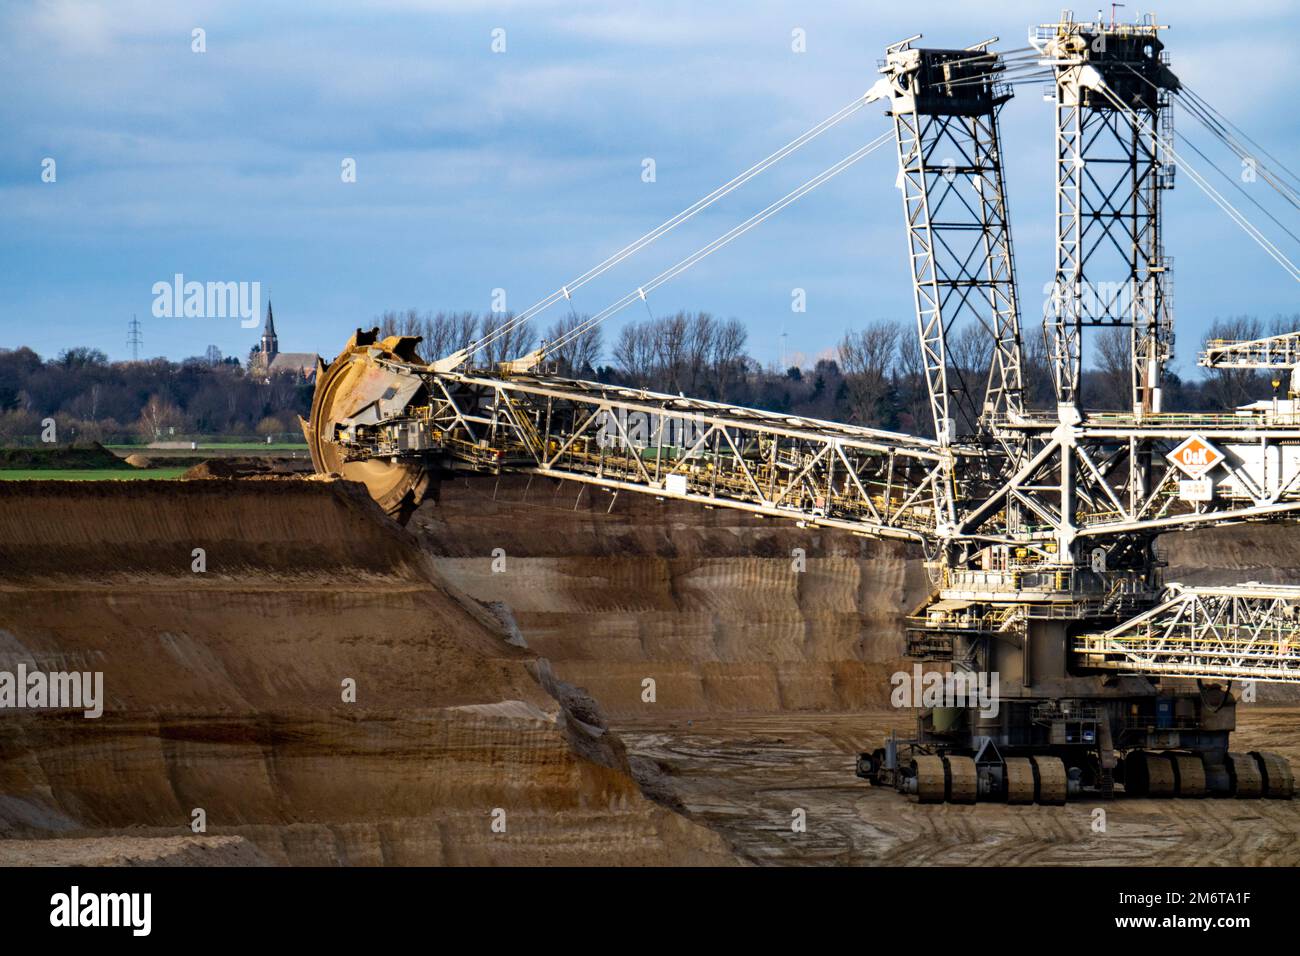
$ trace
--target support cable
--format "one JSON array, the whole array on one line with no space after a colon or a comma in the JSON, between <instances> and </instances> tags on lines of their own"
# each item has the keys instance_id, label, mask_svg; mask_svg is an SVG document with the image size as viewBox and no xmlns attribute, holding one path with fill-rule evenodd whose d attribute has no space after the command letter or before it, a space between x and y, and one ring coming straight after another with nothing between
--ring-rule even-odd
<instances>
[{"instance_id":1,"label":"support cable","mask_svg":"<svg viewBox=\"0 0 1300 956\"><path fill-rule=\"evenodd\" d=\"M1218 192L1198 171L1179 156L1173 147L1161 141L1156 136L1157 148L1167 154L1179 167L1183 168L1203 192L1231 218L1272 258L1287 271L1291 278L1300 282L1300 269L1265 236L1255 227L1251 221ZM1094 87L1122 112L1129 116L1137 129L1148 133L1152 132L1142 118L1119 98L1099 76Z\"/></svg>"},{"instance_id":2,"label":"support cable","mask_svg":"<svg viewBox=\"0 0 1300 956\"><path fill-rule=\"evenodd\" d=\"M550 352L585 334L597 325L621 311L639 298L644 299L647 294L776 214L789 205L853 165L889 141L893 134L885 133L847 156L732 229L632 291L586 321L545 346L543 352Z\"/></svg>"},{"instance_id":3,"label":"support cable","mask_svg":"<svg viewBox=\"0 0 1300 956\"><path fill-rule=\"evenodd\" d=\"M569 298L574 291L607 271L678 226L687 221L739 187L858 111L874 99L874 88L846 106L663 223L617 252L599 264L568 283L467 347L466 352L470 356L527 321L562 298Z\"/></svg>"}]
</instances>

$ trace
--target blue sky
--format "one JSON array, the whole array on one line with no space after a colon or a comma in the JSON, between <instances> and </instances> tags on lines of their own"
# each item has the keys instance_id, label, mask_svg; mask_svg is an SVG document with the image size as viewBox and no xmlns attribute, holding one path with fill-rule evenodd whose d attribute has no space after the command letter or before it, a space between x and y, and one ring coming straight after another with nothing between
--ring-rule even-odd
<instances>
[{"instance_id":1,"label":"blue sky","mask_svg":"<svg viewBox=\"0 0 1300 956\"><path fill-rule=\"evenodd\" d=\"M45 355L86 344L123 359L131 314L142 321L145 355L193 356L211 344L242 358L258 335L229 318L154 318L152 285L179 272L197 281L257 281L275 304L281 349L334 354L353 329L389 308L488 310L493 288L505 288L510 309L522 310L853 99L872 84L884 45L917 32L935 46L964 46L997 35L1002 49L1025 46L1026 29L1059 13L1053 3L745 3L378 0L370 3L8 2L0 13L0 262L0 347L28 345ZM878 318L912 318L893 148L885 148L651 296L654 313L696 308L744 320L756 359L775 362L784 330L789 351L815 357L851 328ZM1187 83L1294 168L1300 129L1294 118L1293 46L1300 16L1290 4L1261 0L1242 5L1192 0L1167 11L1172 66ZM1204 328L1217 315L1297 312L1297 286L1184 177L1167 202L1167 252L1174 257L1180 364L1186 370ZM881 108L871 107L578 294L576 311L594 313L889 127ZM1022 87L1002 115L1010 204L1024 312L1032 318L1051 270L1052 116L1035 87ZM1183 114L1177 127L1232 172L1237 167ZM1290 256L1300 252L1275 226L1254 216ZM806 289L807 313L790 312L793 288ZM193 28L206 30L207 53L191 52ZM341 162L356 159L357 182L341 182ZM790 50L794 28L806 30L807 53ZM45 157L57 162L57 182L40 181ZM644 158L656 160L656 182L641 181ZM505 29L506 53L490 50L495 28Z\"/></svg>"}]
</instances>

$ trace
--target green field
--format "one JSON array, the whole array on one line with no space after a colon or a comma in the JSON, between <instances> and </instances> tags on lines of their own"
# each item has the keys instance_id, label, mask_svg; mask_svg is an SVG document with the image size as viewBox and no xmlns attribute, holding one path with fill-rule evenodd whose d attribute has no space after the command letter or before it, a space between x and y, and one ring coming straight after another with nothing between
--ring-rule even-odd
<instances>
[{"instance_id":1,"label":"green field","mask_svg":"<svg viewBox=\"0 0 1300 956\"><path fill-rule=\"evenodd\" d=\"M226 442L213 442L199 441L196 452L207 450L286 451L299 450L306 452L309 447L303 442L274 442L270 443L254 441ZM188 447L182 447L162 449L151 449L143 445L111 444L104 446L114 451L125 454L140 453L146 455L169 452L191 451Z\"/></svg>"},{"instance_id":2,"label":"green field","mask_svg":"<svg viewBox=\"0 0 1300 956\"><path fill-rule=\"evenodd\" d=\"M0 480L73 480L77 481L102 480L175 479L185 472L187 468L154 468L125 470L111 469L18 469L0 470Z\"/></svg>"}]
</instances>

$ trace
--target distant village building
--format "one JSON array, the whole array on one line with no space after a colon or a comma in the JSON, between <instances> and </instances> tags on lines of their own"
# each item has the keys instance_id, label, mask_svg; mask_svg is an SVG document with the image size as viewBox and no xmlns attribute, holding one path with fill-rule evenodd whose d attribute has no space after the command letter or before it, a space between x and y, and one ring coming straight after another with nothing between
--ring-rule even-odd
<instances>
[{"instance_id":1,"label":"distant village building","mask_svg":"<svg viewBox=\"0 0 1300 956\"><path fill-rule=\"evenodd\" d=\"M290 371L301 378L306 384L314 384L319 357L316 353L296 352L280 352L274 325L271 301L268 300L268 304L264 328L258 345L250 351L248 368L250 374L269 379L272 373L283 371Z\"/></svg>"}]
</instances>

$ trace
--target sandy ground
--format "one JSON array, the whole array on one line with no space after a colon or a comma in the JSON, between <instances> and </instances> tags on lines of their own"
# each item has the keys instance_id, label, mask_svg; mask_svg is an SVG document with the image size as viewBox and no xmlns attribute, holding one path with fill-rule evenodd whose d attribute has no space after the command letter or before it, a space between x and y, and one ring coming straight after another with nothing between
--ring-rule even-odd
<instances>
[{"instance_id":1,"label":"sandy ground","mask_svg":"<svg viewBox=\"0 0 1300 956\"><path fill-rule=\"evenodd\" d=\"M896 712L874 714L709 716L683 721L627 720L617 727L632 754L655 762L689 815L717 830L744 860L765 865L1071 865L1253 865L1292 866L1300 864L1300 801L1174 800L1122 799L1106 802L1084 799L1059 807L992 804L923 806L890 790L875 789L852 773L858 750L881 743L892 725L904 733ZM1241 708L1237 747L1275 749L1300 765L1300 709ZM807 832L793 831L794 813L803 809ZM1105 812L1104 833L1093 829L1098 807Z\"/></svg>"},{"instance_id":2,"label":"sandy ground","mask_svg":"<svg viewBox=\"0 0 1300 956\"><path fill-rule=\"evenodd\" d=\"M110 837L0 840L0 866L266 866L268 861L253 844L239 837L169 836L114 836Z\"/></svg>"}]
</instances>

